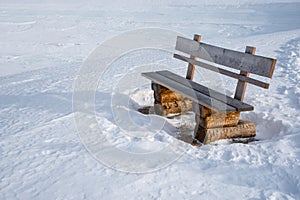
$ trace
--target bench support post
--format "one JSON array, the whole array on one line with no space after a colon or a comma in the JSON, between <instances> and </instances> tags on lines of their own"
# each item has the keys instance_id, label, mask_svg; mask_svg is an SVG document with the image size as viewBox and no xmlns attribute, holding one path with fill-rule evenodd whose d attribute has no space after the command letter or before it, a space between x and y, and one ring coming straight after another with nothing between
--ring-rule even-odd
<instances>
[{"instance_id":1,"label":"bench support post","mask_svg":"<svg viewBox=\"0 0 300 200\"><path fill-rule=\"evenodd\" d=\"M254 137L256 134L256 129L254 124L248 121L243 120L239 120L240 112L236 112L222 113L213 111L203 106L193 103L193 110L195 113L195 117L196 125L194 131L194 138L198 139L201 143L207 144L221 139L238 138Z\"/></svg>"},{"instance_id":2,"label":"bench support post","mask_svg":"<svg viewBox=\"0 0 300 200\"><path fill-rule=\"evenodd\" d=\"M195 68L195 65L194 65L190 63L188 65L187 75L186 73L186 79L193 80ZM194 41L200 42L201 38L201 36L196 34L195 33L193 40L194 38ZM195 56L190 56L191 59L195 59Z\"/></svg>"},{"instance_id":3,"label":"bench support post","mask_svg":"<svg viewBox=\"0 0 300 200\"><path fill-rule=\"evenodd\" d=\"M159 115L164 115L180 113L186 112L192 110L192 101L182 95L179 94L169 89L154 82L152 82L151 87L154 92L154 112Z\"/></svg>"},{"instance_id":4,"label":"bench support post","mask_svg":"<svg viewBox=\"0 0 300 200\"><path fill-rule=\"evenodd\" d=\"M242 101L244 100L244 96L246 91L247 84L248 83L240 80L239 80L237 84L237 85L234 98L239 100ZM246 53L254 55L256 50L256 48L255 47L251 47L247 46L245 52ZM250 73L245 71L240 71L240 75L244 76L249 77Z\"/></svg>"},{"instance_id":5,"label":"bench support post","mask_svg":"<svg viewBox=\"0 0 300 200\"><path fill-rule=\"evenodd\" d=\"M239 120L240 112L231 112L225 113L217 112L205 107L205 106L197 104L198 103L193 103L193 110L195 114L196 118L195 117L196 123L196 124L202 127L207 128L224 127L235 126L237 125Z\"/></svg>"},{"instance_id":6,"label":"bench support post","mask_svg":"<svg viewBox=\"0 0 300 200\"><path fill-rule=\"evenodd\" d=\"M199 126L196 125L195 131L195 138L202 142L202 143L206 144L222 139L239 138L243 138L254 137L256 134L256 128L254 124L248 121L244 120L239 120L238 124L235 126L226 127L206 128Z\"/></svg>"},{"instance_id":7,"label":"bench support post","mask_svg":"<svg viewBox=\"0 0 300 200\"><path fill-rule=\"evenodd\" d=\"M206 144L220 139L237 138L254 137L256 134L256 128L254 124L248 121L243 120L239 120L240 112L234 112L222 114L222 113L215 112L201 105L194 104L193 109L196 115L195 116L196 124L194 133L194 137L203 143ZM247 86L247 82L239 80L236 89L234 98L243 101ZM257 48L247 46L245 52L254 55ZM240 71L240 75L243 76L249 77L250 73L244 71Z\"/></svg>"}]
</instances>

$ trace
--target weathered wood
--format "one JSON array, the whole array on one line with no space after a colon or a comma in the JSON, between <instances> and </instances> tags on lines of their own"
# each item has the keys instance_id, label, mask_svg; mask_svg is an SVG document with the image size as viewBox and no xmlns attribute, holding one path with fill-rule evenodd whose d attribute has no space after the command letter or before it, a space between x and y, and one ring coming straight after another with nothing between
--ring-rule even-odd
<instances>
[{"instance_id":1,"label":"weathered wood","mask_svg":"<svg viewBox=\"0 0 300 200\"><path fill-rule=\"evenodd\" d=\"M212 99L208 96L192 89L175 81L171 79L169 79L157 73L153 72L150 72L146 73L142 73L143 76L165 87L167 87L174 91L179 93L200 104L203 105L208 108L221 112L229 112L238 111L233 107L222 102L217 100L211 101Z\"/></svg>"},{"instance_id":2,"label":"weathered wood","mask_svg":"<svg viewBox=\"0 0 300 200\"><path fill-rule=\"evenodd\" d=\"M155 101L160 102L162 101L162 95L160 94L171 92L171 90L156 83L152 81L151 86L151 87L154 92L154 97Z\"/></svg>"},{"instance_id":3,"label":"weathered wood","mask_svg":"<svg viewBox=\"0 0 300 200\"><path fill-rule=\"evenodd\" d=\"M195 65L191 64L190 62L188 65L187 75L186 73L186 79L193 80L194 75ZM194 36L194 41L200 42L201 38L201 36L196 34ZM191 55L190 58L192 59L196 59L194 58L196 57Z\"/></svg>"},{"instance_id":4,"label":"weathered wood","mask_svg":"<svg viewBox=\"0 0 300 200\"><path fill-rule=\"evenodd\" d=\"M192 101L187 98L186 97L175 92L167 88L156 83L152 82L152 88L154 92L154 100L155 98L154 105L154 112L159 115L164 115L180 113L186 112L192 110Z\"/></svg>"},{"instance_id":5,"label":"weathered wood","mask_svg":"<svg viewBox=\"0 0 300 200\"><path fill-rule=\"evenodd\" d=\"M208 129L204 128L198 124L195 128L195 138L202 142L202 143L207 144L221 139L238 138L254 137L256 134L256 128L254 124L248 121L242 120L240 120L237 126L229 127L210 128Z\"/></svg>"},{"instance_id":6,"label":"weathered wood","mask_svg":"<svg viewBox=\"0 0 300 200\"><path fill-rule=\"evenodd\" d=\"M235 126L237 125L239 120L240 112L236 112L224 113L213 112L205 117L201 117L200 115L196 115L195 120L196 118L196 124L197 124L204 128L209 128L226 127Z\"/></svg>"},{"instance_id":7,"label":"weathered wood","mask_svg":"<svg viewBox=\"0 0 300 200\"><path fill-rule=\"evenodd\" d=\"M191 111L192 106L192 102L190 100L188 101L176 101L161 103L162 108L160 108L162 112L161 111L161 115L176 114L180 114L184 113L188 111Z\"/></svg>"},{"instance_id":8,"label":"weathered wood","mask_svg":"<svg viewBox=\"0 0 300 200\"><path fill-rule=\"evenodd\" d=\"M171 90L166 87L164 87L152 81L151 84L151 89L159 93L161 93L166 92Z\"/></svg>"},{"instance_id":9,"label":"weathered wood","mask_svg":"<svg viewBox=\"0 0 300 200\"><path fill-rule=\"evenodd\" d=\"M221 93L199 84L190 80L188 80L180 76L169 71L164 70L162 71L157 71L156 73L160 74L168 78L178 82L181 84L200 92L206 95L212 97L210 98L215 99L225 103L231 106L236 108L237 111L250 111L254 109L253 106L250 105L242 102L229 96L225 95Z\"/></svg>"},{"instance_id":10,"label":"weathered wood","mask_svg":"<svg viewBox=\"0 0 300 200\"><path fill-rule=\"evenodd\" d=\"M238 70L245 71L262 76L271 78L273 74L276 62L275 59L254 55L248 54L211 45L201 42L199 42L178 36L175 49L177 50L196 57L215 63L236 69Z\"/></svg>"},{"instance_id":11,"label":"weathered wood","mask_svg":"<svg viewBox=\"0 0 300 200\"><path fill-rule=\"evenodd\" d=\"M245 92L246 92L247 82L239 80L238 81L236 89L234 98L239 100L242 101L244 100ZM247 46L245 52L246 53L254 55L256 50L256 48L255 47L251 47ZM250 75L250 73L245 71L241 71L240 74L242 76L249 77Z\"/></svg>"},{"instance_id":12,"label":"weathered wood","mask_svg":"<svg viewBox=\"0 0 300 200\"><path fill-rule=\"evenodd\" d=\"M249 77L250 73L271 78L273 74L276 61L275 59L254 55L255 51L255 47L246 47L245 53L214 46L200 42L201 37L198 35L194 35L194 40L178 37L176 45L176 50L189 54L190 57L174 54L174 58L176 58L189 63L186 78L177 75L168 71L162 71L142 73L143 76L153 81L152 86L155 98L154 107L155 112L164 115L172 113L180 113L192 109L195 113L196 124L194 133L195 138L206 144L221 139L245 137L253 137L256 133L256 129L254 124L250 122L239 120L240 112L253 110L253 106L243 102L247 84L248 83L264 88L268 88L270 84ZM215 72L234 78L238 80L234 97L233 98L192 81L196 65ZM222 65L233 69L240 70L240 74L225 68L219 66Z\"/></svg>"},{"instance_id":13,"label":"weathered wood","mask_svg":"<svg viewBox=\"0 0 300 200\"><path fill-rule=\"evenodd\" d=\"M196 124L201 126L204 128L226 127L231 126L235 126L237 125L239 120L240 112L236 112L220 113L216 111L214 111L204 106L199 104L193 103L193 110L195 114L195 118Z\"/></svg>"},{"instance_id":14,"label":"weathered wood","mask_svg":"<svg viewBox=\"0 0 300 200\"><path fill-rule=\"evenodd\" d=\"M168 91L170 92L165 92L160 94L161 98L160 104L162 105L163 109L162 115L165 115L178 113L182 113L193 110L192 109L192 101L187 98L184 96L172 91Z\"/></svg>"},{"instance_id":15,"label":"weathered wood","mask_svg":"<svg viewBox=\"0 0 300 200\"><path fill-rule=\"evenodd\" d=\"M234 78L242 81L247 82L254 85L267 89L269 88L269 84L255 79L238 74L221 68L213 66L213 65L197 60L194 60L184 56L176 54L174 54L173 57L178 59L184 61L188 62L194 65L196 65L209 70Z\"/></svg>"}]
</instances>

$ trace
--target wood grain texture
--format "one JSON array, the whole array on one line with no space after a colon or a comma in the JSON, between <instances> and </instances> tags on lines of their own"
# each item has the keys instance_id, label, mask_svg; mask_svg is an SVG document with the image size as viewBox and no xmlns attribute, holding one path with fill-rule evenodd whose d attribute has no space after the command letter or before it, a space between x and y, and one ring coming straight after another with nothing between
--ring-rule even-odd
<instances>
[{"instance_id":1,"label":"wood grain texture","mask_svg":"<svg viewBox=\"0 0 300 200\"><path fill-rule=\"evenodd\" d=\"M267 89L269 88L269 84L255 79L249 77L243 76L234 72L229 71L209 64L198 60L194 60L184 56L176 54L174 54L173 57L183 61L188 62L194 65L196 65L209 70L225 75L242 81L247 82L254 85Z\"/></svg>"},{"instance_id":2,"label":"wood grain texture","mask_svg":"<svg viewBox=\"0 0 300 200\"><path fill-rule=\"evenodd\" d=\"M200 126L196 126L195 129L195 138L199 140L201 142L205 144L206 144L222 139L239 138L243 138L252 137L256 136L256 128L254 124L248 121L244 120L240 120L237 126L231 127L226 127L214 128L206 129Z\"/></svg>"},{"instance_id":3,"label":"wood grain texture","mask_svg":"<svg viewBox=\"0 0 300 200\"><path fill-rule=\"evenodd\" d=\"M164 115L172 113L181 113L185 110L193 110L195 113L196 124L194 132L195 138L206 144L221 139L251 137L256 136L256 129L254 124L247 121L239 120L240 112L254 110L253 106L242 102L245 95L247 84L248 83L267 89L270 84L249 77L250 73L271 78L273 74L276 62L275 59L254 55L256 47L246 47L245 53L222 48L200 42L201 37L198 35L194 35L194 40L178 37L175 49L190 55L190 57L174 54L174 58L184 61L189 63L186 78L177 75L169 71L162 71L142 73L143 76L151 80L155 98L154 109L158 113ZM228 96L192 81L196 65L209 70L237 79L238 81L235 92L234 98ZM221 65L235 69L240 70L240 74L218 67Z\"/></svg>"},{"instance_id":4,"label":"wood grain texture","mask_svg":"<svg viewBox=\"0 0 300 200\"><path fill-rule=\"evenodd\" d=\"M154 92L154 100L155 98L154 105L154 112L159 115L164 115L182 113L189 111L192 111L192 101L187 98L186 97L175 92L167 88L156 83L152 82L152 88Z\"/></svg>"},{"instance_id":5,"label":"wood grain texture","mask_svg":"<svg viewBox=\"0 0 300 200\"><path fill-rule=\"evenodd\" d=\"M199 116L201 115L196 115L195 120L196 118L196 124L199 125L204 128L209 128L226 127L235 126L237 125L239 120L240 112L221 113L216 112L212 112L211 114L204 117Z\"/></svg>"},{"instance_id":6,"label":"wood grain texture","mask_svg":"<svg viewBox=\"0 0 300 200\"><path fill-rule=\"evenodd\" d=\"M178 36L175 49L185 53L211 62L229 67L239 70L249 72L258 75L271 78L273 74L276 62L276 60L274 59L261 56L253 55L228 49L223 48L200 42Z\"/></svg>"},{"instance_id":7,"label":"wood grain texture","mask_svg":"<svg viewBox=\"0 0 300 200\"><path fill-rule=\"evenodd\" d=\"M250 111L254 109L254 107L246 103L244 103L236 99L235 99L209 88L197 83L190 80L188 80L178 75L166 70L162 70L164 71L157 71L156 73L160 74L168 78L178 82L181 84L200 92L212 98L225 103L231 106L236 108L237 111Z\"/></svg>"},{"instance_id":8,"label":"wood grain texture","mask_svg":"<svg viewBox=\"0 0 300 200\"><path fill-rule=\"evenodd\" d=\"M229 112L238 111L233 107L223 102L216 100L212 101L210 97L204 94L194 90L191 88L181 84L176 81L167 78L155 72L150 72L146 73L142 73L143 76L159 84L183 95L194 101L211 109L214 110L221 112Z\"/></svg>"},{"instance_id":9,"label":"wood grain texture","mask_svg":"<svg viewBox=\"0 0 300 200\"><path fill-rule=\"evenodd\" d=\"M243 101L244 99L245 94L247 85L247 82L239 80L238 81L237 86L235 92L234 99L239 99L237 100ZM246 53L254 55L256 50L256 48L255 47L251 47L247 46L245 52ZM249 77L250 75L250 73L245 71L240 71L240 75L242 76Z\"/></svg>"},{"instance_id":10,"label":"wood grain texture","mask_svg":"<svg viewBox=\"0 0 300 200\"><path fill-rule=\"evenodd\" d=\"M190 63L189 62L186 76L186 79L193 80L194 77L195 65L194 65ZM194 36L194 41L200 42L201 38L201 36L196 34ZM196 57L191 55L190 58L192 59L196 59L194 58Z\"/></svg>"}]
</instances>

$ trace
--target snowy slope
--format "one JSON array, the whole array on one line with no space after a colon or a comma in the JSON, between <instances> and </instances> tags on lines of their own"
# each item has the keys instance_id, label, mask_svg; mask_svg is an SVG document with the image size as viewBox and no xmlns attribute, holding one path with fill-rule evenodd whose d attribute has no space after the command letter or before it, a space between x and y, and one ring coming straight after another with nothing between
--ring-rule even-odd
<instances>
[{"instance_id":1,"label":"snowy slope","mask_svg":"<svg viewBox=\"0 0 300 200\"><path fill-rule=\"evenodd\" d=\"M0 199L208 199L300 199L300 193L300 85L300 3L296 1L271 0L267 1L205 1L200 4L198 1L175 1L164 0L156 3L149 1L114 2L108 1L75 1L29 1L25 3L16 0L10 1L0 2L0 97ZM80 139L74 118L72 99L75 81L82 65L91 52L104 41L125 31L154 26L180 32L190 37L195 33L202 34L204 41L218 45L243 51L246 45L257 46L257 54L277 57L277 66L268 91L251 86L247 88L246 101L256 107L254 112L244 113L242 117L255 123L258 129L257 136L258 141L247 144L231 144L230 140L200 147L194 147L178 140L177 144L183 152L182 156L166 167L150 173L133 173L123 172L107 167L97 160L89 153ZM193 128L192 116L188 115L168 120L160 133L148 138L142 138L128 135L120 130L114 120L114 110L110 107L112 99L119 103L129 98L128 109L137 126L147 122L148 118L135 110L142 106L152 105L150 82L144 80L143 85L140 81L122 82L130 70L136 77L134 65L144 65L156 58L155 64L174 66L174 71L182 72L185 66L171 59L171 54L158 51L145 50L131 53L117 60L111 65L102 78L116 84L119 93L112 94L109 86L99 84L95 100L95 109L99 126L112 144L134 153L145 153L162 149L170 143L176 141L180 131L190 134ZM166 120L158 116L151 116L157 122ZM233 86L233 82L228 81L228 86ZM197 75L201 81L201 73Z\"/></svg>"}]
</instances>

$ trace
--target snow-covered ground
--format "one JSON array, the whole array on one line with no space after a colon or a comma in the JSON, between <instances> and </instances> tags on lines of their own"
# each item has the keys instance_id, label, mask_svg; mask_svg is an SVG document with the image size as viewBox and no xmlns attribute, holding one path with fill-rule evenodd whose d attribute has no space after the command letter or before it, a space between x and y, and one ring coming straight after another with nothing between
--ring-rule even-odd
<instances>
[{"instance_id":1,"label":"snow-covered ground","mask_svg":"<svg viewBox=\"0 0 300 200\"><path fill-rule=\"evenodd\" d=\"M141 1L68 1L46 1L30 0L25 2L14 0L2 0L0 4L0 144L0 199L300 199L300 30L300 2L287 0L265 1L252 0L228 1L180 1L162 0L155 3L149 0ZM245 101L255 106L255 111L242 114L243 119L248 119L257 125L257 141L247 144L233 143L229 140L199 147L194 147L178 140L177 145L185 151L170 165L154 172L140 173L120 172L118 168L107 167L97 160L89 153L80 139L75 121L72 102L75 82L81 67L91 52L103 42L126 31L149 27L156 27L177 31L191 38L195 32L201 35L205 42L242 51L248 45L257 47L257 54L277 58L277 65L268 91L252 86L248 86ZM115 120L115 105L125 100L129 101L127 107L133 120L138 127L150 117L138 113L135 109L152 104L150 82L144 79L140 82L131 77L140 78L134 73L136 64L142 66L148 63L170 66L174 66L173 70L179 73L184 69L183 63L172 59L172 54L149 49L131 53L116 60L103 75L103 80L108 80L115 85L99 85L96 92L95 109L99 126L111 143L130 152L147 154L147 152L161 150L177 137L182 129L191 134L193 127L193 117L189 114L166 121L161 132L151 137L139 137L122 132ZM166 120L158 116L151 116L157 122ZM234 86L229 79L227 87ZM201 74L196 75L201 82Z\"/></svg>"}]
</instances>

